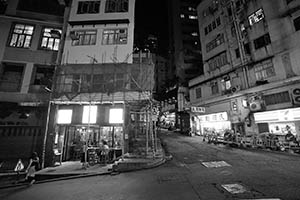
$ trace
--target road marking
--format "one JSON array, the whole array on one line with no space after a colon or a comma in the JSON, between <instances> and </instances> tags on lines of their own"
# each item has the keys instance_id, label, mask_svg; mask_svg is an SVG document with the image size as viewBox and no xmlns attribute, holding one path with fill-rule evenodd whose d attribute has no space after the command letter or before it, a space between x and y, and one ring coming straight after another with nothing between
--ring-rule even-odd
<instances>
[{"instance_id":1,"label":"road marking","mask_svg":"<svg viewBox=\"0 0 300 200\"><path fill-rule=\"evenodd\" d=\"M239 194L244 193L248 191L245 187L240 184L234 183L236 184L227 184L221 185L224 189L232 194Z\"/></svg>"},{"instance_id":2,"label":"road marking","mask_svg":"<svg viewBox=\"0 0 300 200\"><path fill-rule=\"evenodd\" d=\"M262 199L239 199L242 200L282 200L278 198L264 198Z\"/></svg>"},{"instance_id":3,"label":"road marking","mask_svg":"<svg viewBox=\"0 0 300 200\"><path fill-rule=\"evenodd\" d=\"M232 166L224 161L213 161L211 162L202 162L203 165L208 168L214 168L223 167L227 167Z\"/></svg>"}]
</instances>

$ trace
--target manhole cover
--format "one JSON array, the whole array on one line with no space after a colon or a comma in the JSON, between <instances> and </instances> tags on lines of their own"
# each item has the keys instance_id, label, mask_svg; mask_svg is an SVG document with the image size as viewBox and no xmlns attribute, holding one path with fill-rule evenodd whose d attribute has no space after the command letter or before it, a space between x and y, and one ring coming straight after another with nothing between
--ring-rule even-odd
<instances>
[{"instance_id":1,"label":"manhole cover","mask_svg":"<svg viewBox=\"0 0 300 200\"><path fill-rule=\"evenodd\" d=\"M208 168L214 168L223 167L227 167L232 166L224 161L214 161L212 162L202 162L203 165Z\"/></svg>"},{"instance_id":2,"label":"manhole cover","mask_svg":"<svg viewBox=\"0 0 300 200\"><path fill-rule=\"evenodd\" d=\"M232 194L239 194L247 192L247 189L243 186L240 184L223 184L225 185L221 185L224 189Z\"/></svg>"}]
</instances>

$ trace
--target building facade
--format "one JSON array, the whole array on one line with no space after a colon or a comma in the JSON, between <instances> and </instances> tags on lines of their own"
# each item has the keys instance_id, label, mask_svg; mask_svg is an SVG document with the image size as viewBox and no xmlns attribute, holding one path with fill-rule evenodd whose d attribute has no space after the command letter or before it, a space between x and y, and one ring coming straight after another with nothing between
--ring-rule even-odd
<instances>
[{"instance_id":1,"label":"building facade","mask_svg":"<svg viewBox=\"0 0 300 200\"><path fill-rule=\"evenodd\" d=\"M47 108L49 100L49 94L46 89L51 89L53 75L59 48L63 20L64 8L55 1L14 0L8 1L0 1L0 28L1 32L0 45L0 131L0 160L12 160L20 158L28 158L33 151L37 151L40 157L42 152L43 141L47 114Z\"/></svg>"},{"instance_id":2,"label":"building facade","mask_svg":"<svg viewBox=\"0 0 300 200\"><path fill-rule=\"evenodd\" d=\"M295 136L299 137L299 81L300 77L299 58L300 47L299 43L300 33L299 29L300 19L299 1L289 1L285 0L273 1L269 0L255 1L245 1L241 0L227 1L204 0L197 7L199 22L200 39L202 46L202 53L204 64L204 75L192 79L189 83L189 89L191 104L195 108L191 118L193 130L199 134L223 133L229 129L234 129L244 135L267 132L284 135L290 130Z\"/></svg>"},{"instance_id":3,"label":"building facade","mask_svg":"<svg viewBox=\"0 0 300 200\"><path fill-rule=\"evenodd\" d=\"M66 25L63 51L60 66L57 67L55 75L55 86L51 98L51 108L49 112L47 143L45 150L45 165L51 165L56 161L78 160L83 149L96 150L100 148L102 139L107 141L109 146L115 153L116 157L128 152L135 152L135 141L140 137L145 140L147 117L147 106L151 101L154 82L154 64L138 56L138 62L134 62L134 50L133 46L134 36L134 18L135 0L119 0L93 1L75 0L67 7L71 10L65 19Z\"/></svg>"},{"instance_id":4,"label":"building facade","mask_svg":"<svg viewBox=\"0 0 300 200\"><path fill-rule=\"evenodd\" d=\"M183 132L187 132L190 128L189 117L189 113L183 110L183 106L189 101L189 95L187 91L188 81L193 78L203 73L203 69L201 53L201 48L199 36L198 18L196 8L200 1L200 0L170 0L168 1L169 37L169 61L168 80L166 86L165 95L162 96L161 105L163 111L163 115L173 117L165 117L167 118L171 118L174 123L175 127L179 129ZM167 108L172 108L171 110ZM175 119L173 119L175 115Z\"/></svg>"}]
</instances>

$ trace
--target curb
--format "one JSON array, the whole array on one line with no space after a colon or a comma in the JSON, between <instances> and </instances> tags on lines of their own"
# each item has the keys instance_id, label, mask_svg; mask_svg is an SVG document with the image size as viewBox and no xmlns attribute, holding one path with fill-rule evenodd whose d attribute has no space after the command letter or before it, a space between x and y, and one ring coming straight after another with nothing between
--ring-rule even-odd
<instances>
[{"instance_id":1,"label":"curb","mask_svg":"<svg viewBox=\"0 0 300 200\"><path fill-rule=\"evenodd\" d=\"M93 173L89 173L77 175L73 175L62 177L57 178L49 179L38 181L37 181L33 184L39 184L58 181L65 180L67 180L81 178L96 176L107 175L111 175L112 173L112 171L107 171L109 172ZM19 184L12 184L8 185L0 186L0 190L3 189L5 189L15 187L28 186L28 183L23 183ZM61 174L64 175L66 174Z\"/></svg>"}]
</instances>

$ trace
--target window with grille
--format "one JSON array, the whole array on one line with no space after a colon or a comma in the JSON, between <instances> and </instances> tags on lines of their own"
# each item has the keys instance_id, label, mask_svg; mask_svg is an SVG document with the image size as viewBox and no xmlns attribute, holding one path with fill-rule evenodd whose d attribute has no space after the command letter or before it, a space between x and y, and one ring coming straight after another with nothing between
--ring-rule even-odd
<instances>
[{"instance_id":1,"label":"window with grille","mask_svg":"<svg viewBox=\"0 0 300 200\"><path fill-rule=\"evenodd\" d=\"M81 31L76 31L77 39L72 41L72 45L74 46L89 45L94 45L96 44L96 40L97 32L96 30L79 30Z\"/></svg>"},{"instance_id":2,"label":"window with grille","mask_svg":"<svg viewBox=\"0 0 300 200\"><path fill-rule=\"evenodd\" d=\"M207 44L206 45L206 51L208 52L212 50L217 47L223 43L224 43L224 35L222 34L218 34L216 38Z\"/></svg>"},{"instance_id":3,"label":"window with grille","mask_svg":"<svg viewBox=\"0 0 300 200\"><path fill-rule=\"evenodd\" d=\"M277 93L268 95L266 95L263 97L265 101L265 104L268 105L273 105L282 103L286 103L291 102L291 100L290 95L288 91L284 91L284 92Z\"/></svg>"},{"instance_id":4,"label":"window with grille","mask_svg":"<svg viewBox=\"0 0 300 200\"><path fill-rule=\"evenodd\" d=\"M100 1L79 1L78 4L77 14L90 14L99 13L100 7Z\"/></svg>"},{"instance_id":5,"label":"window with grille","mask_svg":"<svg viewBox=\"0 0 300 200\"><path fill-rule=\"evenodd\" d=\"M275 72L273 64L271 60L267 60L265 61L264 61L255 65L254 68L256 79L257 81L264 80L267 78L274 76L275 76Z\"/></svg>"},{"instance_id":6,"label":"window with grille","mask_svg":"<svg viewBox=\"0 0 300 200\"><path fill-rule=\"evenodd\" d=\"M52 28L44 28L43 30L41 44L41 48L49 50L53 50L58 51L59 47L59 45L61 34L61 30Z\"/></svg>"},{"instance_id":7,"label":"window with grille","mask_svg":"<svg viewBox=\"0 0 300 200\"><path fill-rule=\"evenodd\" d=\"M108 29L103 31L102 44L105 45L123 44L127 44L127 29Z\"/></svg>"},{"instance_id":8,"label":"window with grille","mask_svg":"<svg viewBox=\"0 0 300 200\"><path fill-rule=\"evenodd\" d=\"M222 52L221 54L215 56L207 61L209 67L209 71L212 71L225 65L229 62L227 62L227 57L226 52Z\"/></svg>"},{"instance_id":9,"label":"window with grille","mask_svg":"<svg viewBox=\"0 0 300 200\"><path fill-rule=\"evenodd\" d=\"M15 24L13 28L12 33L10 39L9 46L14 47L25 48L29 48L31 44L32 36L33 36L34 26L30 25L22 24Z\"/></svg>"},{"instance_id":10,"label":"window with grille","mask_svg":"<svg viewBox=\"0 0 300 200\"><path fill-rule=\"evenodd\" d=\"M51 88L53 75L54 73L54 66L40 65L35 65L35 73L33 83L33 85L42 85L47 86L50 90Z\"/></svg>"},{"instance_id":11,"label":"window with grille","mask_svg":"<svg viewBox=\"0 0 300 200\"><path fill-rule=\"evenodd\" d=\"M254 45L255 49L258 49L263 47L266 46L271 43L270 35L268 33L254 40Z\"/></svg>"},{"instance_id":12,"label":"window with grille","mask_svg":"<svg viewBox=\"0 0 300 200\"><path fill-rule=\"evenodd\" d=\"M248 18L248 19L250 26L255 25L253 24L257 23L263 19L264 19L265 15L264 17L263 9L260 9L250 15Z\"/></svg>"},{"instance_id":13,"label":"window with grille","mask_svg":"<svg viewBox=\"0 0 300 200\"><path fill-rule=\"evenodd\" d=\"M195 90L196 95L196 99L198 99L202 97L202 92L201 87L197 88Z\"/></svg>"},{"instance_id":14,"label":"window with grille","mask_svg":"<svg viewBox=\"0 0 300 200\"><path fill-rule=\"evenodd\" d=\"M123 12L128 12L128 6L129 8L128 0L107 0L106 3L105 7L105 11L106 13Z\"/></svg>"},{"instance_id":15,"label":"window with grille","mask_svg":"<svg viewBox=\"0 0 300 200\"><path fill-rule=\"evenodd\" d=\"M24 70L24 66L16 64L4 63L2 69L0 68L2 72L0 75L0 91L9 92L19 92L21 88Z\"/></svg>"}]
</instances>

